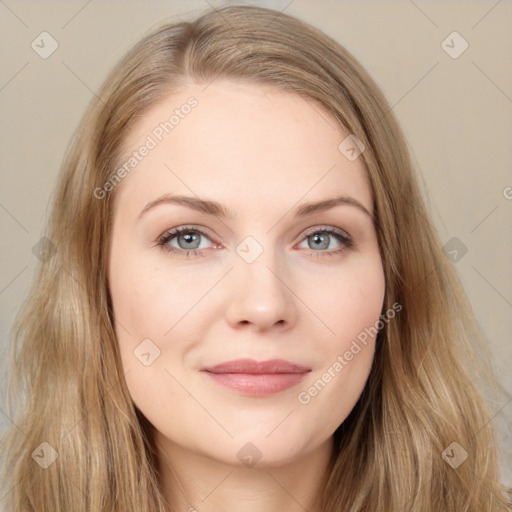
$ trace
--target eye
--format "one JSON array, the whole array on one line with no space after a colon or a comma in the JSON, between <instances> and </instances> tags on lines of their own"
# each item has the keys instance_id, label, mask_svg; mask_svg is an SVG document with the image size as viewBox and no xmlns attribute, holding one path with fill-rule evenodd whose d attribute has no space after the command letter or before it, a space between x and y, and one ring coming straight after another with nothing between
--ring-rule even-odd
<instances>
[{"instance_id":1,"label":"eye","mask_svg":"<svg viewBox=\"0 0 512 512\"><path fill-rule=\"evenodd\" d=\"M182 226L171 230L162 235L157 242L157 245L166 251L179 256L190 257L191 252L193 256L205 256L204 250L209 248L201 244L201 238L211 241L208 235L201 230L191 226ZM316 254L316 257L331 256L338 255L344 251L353 247L354 243L350 236L346 234L342 231L332 227L327 226L325 227L316 227L308 231L305 235L302 243L307 242L308 248L314 250L309 254ZM337 240L338 244L337 248L328 250L332 245L331 240Z\"/></svg>"},{"instance_id":2,"label":"eye","mask_svg":"<svg viewBox=\"0 0 512 512\"><path fill-rule=\"evenodd\" d=\"M201 247L201 237L208 239L210 238L199 229L185 226L179 227L167 232L158 240L157 245L163 249L174 254L183 254L186 250L186 255L188 258L190 251L195 255L203 255L202 249L208 248L206 247ZM175 241L177 243L177 247L170 243Z\"/></svg>"},{"instance_id":3,"label":"eye","mask_svg":"<svg viewBox=\"0 0 512 512\"><path fill-rule=\"evenodd\" d=\"M312 230L308 231L305 235L305 239L303 243L307 243L309 249L321 249L313 251L317 257L330 256L338 255L354 246L353 240L346 234L340 230L330 227L316 227ZM327 250L331 245L333 239L337 240L339 245L338 249Z\"/></svg>"}]
</instances>

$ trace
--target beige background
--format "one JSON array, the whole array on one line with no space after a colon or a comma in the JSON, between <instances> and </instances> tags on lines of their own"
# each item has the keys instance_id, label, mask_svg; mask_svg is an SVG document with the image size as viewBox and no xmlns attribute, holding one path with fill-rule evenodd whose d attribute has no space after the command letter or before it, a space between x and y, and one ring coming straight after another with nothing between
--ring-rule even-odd
<instances>
[{"instance_id":1,"label":"beige background","mask_svg":"<svg viewBox=\"0 0 512 512\"><path fill-rule=\"evenodd\" d=\"M443 244L456 236L467 248L467 252L455 265L496 357L496 373L512 392L512 169L512 29L512 0L448 1L407 0L385 1L324 1L287 0L283 1L245 2L277 8L312 23L340 42L359 59L383 89L403 127L418 168L424 179L424 192ZM40 1L0 0L1 59L0 64L1 153L0 222L1 229L0 318L0 349L5 347L10 327L29 286L37 260L31 250L41 237L42 223L67 144L89 101L111 68L133 43L162 22L188 19L211 6L218 7L230 2L182 1ZM499 429L502 446L504 480L512 487L512 403L503 399L495 408L495 425ZM31 42L45 30L58 42L58 49L45 60L31 48ZM470 46L455 60L440 45L455 30ZM0 425L9 423L0 406ZM448 40L454 51L461 47L460 42Z\"/></svg>"}]
</instances>

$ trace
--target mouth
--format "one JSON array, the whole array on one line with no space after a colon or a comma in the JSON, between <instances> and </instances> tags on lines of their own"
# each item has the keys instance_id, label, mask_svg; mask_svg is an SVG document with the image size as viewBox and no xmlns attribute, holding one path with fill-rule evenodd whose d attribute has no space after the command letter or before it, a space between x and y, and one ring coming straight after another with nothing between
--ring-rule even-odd
<instances>
[{"instance_id":1,"label":"mouth","mask_svg":"<svg viewBox=\"0 0 512 512\"><path fill-rule=\"evenodd\" d=\"M311 370L310 368L292 363L281 359L277 359L259 362L248 359L240 359L201 369L207 376L219 384L246 395L263 396L280 392L290 388L301 382Z\"/></svg>"}]
</instances>

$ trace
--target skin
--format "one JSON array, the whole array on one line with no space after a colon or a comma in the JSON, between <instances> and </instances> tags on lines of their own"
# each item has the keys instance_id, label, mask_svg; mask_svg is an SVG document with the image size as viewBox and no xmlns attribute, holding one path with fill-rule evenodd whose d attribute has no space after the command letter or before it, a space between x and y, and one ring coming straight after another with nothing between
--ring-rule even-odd
<instances>
[{"instance_id":1,"label":"skin","mask_svg":"<svg viewBox=\"0 0 512 512\"><path fill-rule=\"evenodd\" d=\"M116 189L112 241L109 264L109 283L116 321L116 332L130 397L155 428L162 469L161 482L167 500L174 510L288 510L319 510L319 499L333 447L332 434L349 414L364 388L373 360L375 339L371 339L307 404L300 403L297 395L312 386L348 349L359 334L379 320L384 300L385 280L373 221L373 200L362 158L350 162L337 148L349 134L338 127L333 116L319 106L294 94L263 85L217 79L207 87L191 83L146 112L134 127L125 145L133 152L168 115L194 95L199 104L147 155ZM287 390L265 396L248 396L218 384L199 369L236 358L250 358L260 361L279 357L312 369L303 382ZM220 202L235 213L234 219L224 219L174 204L159 204L138 217L147 204L165 194L181 194ZM207 234L198 238L203 255L184 256L192 243L179 235L167 243L182 254L172 254L157 245L158 238L174 227L191 225ZM304 218L294 218L294 211L300 205L333 197L337 193L355 198L370 214L346 203ZM329 256L324 253L345 247L334 235L323 234L322 247L314 246L314 236L306 231L322 234L322 228L337 228L351 237L355 246ZM250 264L235 249L247 236L252 236L264 251ZM150 339L161 353L148 367L133 354L144 339ZM240 451L262 457L251 468L237 455ZM248 441L258 449L247 448Z\"/></svg>"}]
</instances>

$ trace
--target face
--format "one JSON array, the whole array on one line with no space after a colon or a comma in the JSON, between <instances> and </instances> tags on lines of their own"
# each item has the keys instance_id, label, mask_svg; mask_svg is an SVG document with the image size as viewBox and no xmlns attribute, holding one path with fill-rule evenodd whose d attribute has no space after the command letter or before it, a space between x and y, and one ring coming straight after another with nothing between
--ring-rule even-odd
<instances>
[{"instance_id":1,"label":"face","mask_svg":"<svg viewBox=\"0 0 512 512\"><path fill-rule=\"evenodd\" d=\"M160 443L233 465L245 464L249 458L269 466L287 463L325 444L353 408L365 385L373 361L375 338L364 333L378 321L383 306L385 282L374 225L372 195L362 158L347 158L338 146L349 134L338 127L333 116L314 103L267 86L216 80L207 87L193 84L173 94L144 114L126 142L126 150L134 157L122 182L116 185L113 231L109 265L109 283L116 323L115 327L128 388L135 404L156 429ZM304 206L343 196L348 199L326 208Z\"/></svg>"}]
</instances>

